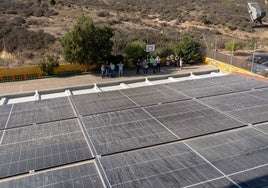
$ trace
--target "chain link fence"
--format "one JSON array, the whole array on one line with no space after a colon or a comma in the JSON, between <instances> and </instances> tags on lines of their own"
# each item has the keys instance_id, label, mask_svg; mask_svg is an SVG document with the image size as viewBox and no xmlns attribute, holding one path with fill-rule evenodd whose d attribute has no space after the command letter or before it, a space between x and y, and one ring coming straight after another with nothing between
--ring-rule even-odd
<instances>
[{"instance_id":1,"label":"chain link fence","mask_svg":"<svg viewBox=\"0 0 268 188\"><path fill-rule=\"evenodd\" d=\"M248 58L243 59L235 57L235 55L233 54L230 55L221 53L215 50L211 50L203 49L201 52L201 53L203 56L211 58L231 65L234 66L241 68L248 71L253 72L254 70L254 68L257 64L254 63L246 60Z\"/></svg>"}]
</instances>

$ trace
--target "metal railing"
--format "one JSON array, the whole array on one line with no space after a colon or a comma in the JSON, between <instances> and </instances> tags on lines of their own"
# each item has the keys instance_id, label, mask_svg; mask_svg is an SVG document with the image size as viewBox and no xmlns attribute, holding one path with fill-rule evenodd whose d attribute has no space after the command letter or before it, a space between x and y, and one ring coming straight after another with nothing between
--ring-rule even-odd
<instances>
[{"instance_id":1,"label":"metal railing","mask_svg":"<svg viewBox=\"0 0 268 188\"><path fill-rule=\"evenodd\" d=\"M233 54L230 55L221 53L217 51L213 50L207 50L205 49L201 51L201 53L203 56L211 58L216 60L219 61L235 66L251 72L252 72L254 65L254 63L247 61L246 62L246 57L243 61L243 59L236 58Z\"/></svg>"}]
</instances>

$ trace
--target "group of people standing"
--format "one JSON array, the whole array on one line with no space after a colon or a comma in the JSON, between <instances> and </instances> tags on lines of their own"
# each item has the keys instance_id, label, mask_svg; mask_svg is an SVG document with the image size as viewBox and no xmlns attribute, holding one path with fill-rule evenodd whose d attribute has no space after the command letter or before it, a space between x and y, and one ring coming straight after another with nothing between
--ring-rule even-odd
<instances>
[{"instance_id":1,"label":"group of people standing","mask_svg":"<svg viewBox=\"0 0 268 188\"><path fill-rule=\"evenodd\" d=\"M159 73L160 73L161 65L161 59L158 55L156 58L150 57L151 58L146 58L141 61L140 59L137 60L136 65L136 74L140 74L141 70L142 70L144 75L146 75L149 73L149 69L151 66L154 74ZM110 63L109 64L107 60L106 62L102 64L101 69L101 74L102 78L109 77L113 78L119 76L117 77L122 77L123 75L123 69L124 65L120 60L120 63L116 65L112 62ZM168 55L165 60L166 60L166 66L173 66L177 67L181 69L183 64L183 58L182 56L174 55Z\"/></svg>"},{"instance_id":2,"label":"group of people standing","mask_svg":"<svg viewBox=\"0 0 268 188\"><path fill-rule=\"evenodd\" d=\"M148 70L151 65L153 69L153 73L156 74L154 73L159 73L160 71L161 64L161 60L159 56L158 56L154 59L153 57L144 59L141 63L140 59L137 61L136 66L136 74L140 74L140 69L142 69L144 74L148 74Z\"/></svg>"},{"instance_id":3,"label":"group of people standing","mask_svg":"<svg viewBox=\"0 0 268 188\"><path fill-rule=\"evenodd\" d=\"M150 57L152 58L147 58L142 61L142 63L139 59L136 64L136 74L138 74L140 73L140 69L143 69L143 73L146 74L148 74L148 71L149 67L152 67L153 73L155 74L160 72L161 64L161 59L158 55L156 58ZM173 66L177 67L181 69L183 65L183 57L178 55L168 55L166 58L166 66Z\"/></svg>"},{"instance_id":4,"label":"group of people standing","mask_svg":"<svg viewBox=\"0 0 268 188\"><path fill-rule=\"evenodd\" d=\"M106 62L102 64L101 69L101 74L102 78L109 77L113 78L117 76L120 77L124 76L123 75L123 69L124 65L120 60L120 63L116 65L115 64L111 62L110 65L106 60Z\"/></svg>"},{"instance_id":5,"label":"group of people standing","mask_svg":"<svg viewBox=\"0 0 268 188\"><path fill-rule=\"evenodd\" d=\"M166 58L166 65L168 66L172 66L179 67L181 70L183 63L183 57L178 55L174 56L175 55L168 55Z\"/></svg>"}]
</instances>

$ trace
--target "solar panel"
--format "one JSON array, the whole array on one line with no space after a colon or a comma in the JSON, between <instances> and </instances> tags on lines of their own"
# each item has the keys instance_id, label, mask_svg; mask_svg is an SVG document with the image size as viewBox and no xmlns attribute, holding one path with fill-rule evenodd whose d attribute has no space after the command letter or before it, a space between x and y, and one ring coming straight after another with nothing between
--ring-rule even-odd
<instances>
[{"instance_id":1,"label":"solar panel","mask_svg":"<svg viewBox=\"0 0 268 188\"><path fill-rule=\"evenodd\" d=\"M109 154L143 147L167 142L177 140L177 138L155 120L149 116L146 112L141 109L131 109L123 111L108 113L101 114L85 117L83 117L83 122L96 150L99 155Z\"/></svg>"},{"instance_id":2,"label":"solar panel","mask_svg":"<svg viewBox=\"0 0 268 188\"><path fill-rule=\"evenodd\" d=\"M265 100L268 100L268 88L262 88L264 89L260 89L254 90L248 93L248 94L261 98Z\"/></svg>"},{"instance_id":3,"label":"solar panel","mask_svg":"<svg viewBox=\"0 0 268 188\"><path fill-rule=\"evenodd\" d=\"M217 85L228 87L237 91L240 91L253 89L265 87L268 87L268 82L264 82L259 80L248 78L242 76L236 75L226 75L228 76L224 76L207 78L206 79L207 82L211 82Z\"/></svg>"},{"instance_id":4,"label":"solar panel","mask_svg":"<svg viewBox=\"0 0 268 188\"><path fill-rule=\"evenodd\" d=\"M0 130L5 128L10 112L12 105L0 105Z\"/></svg>"},{"instance_id":5,"label":"solar panel","mask_svg":"<svg viewBox=\"0 0 268 188\"><path fill-rule=\"evenodd\" d=\"M268 121L268 100L265 99L257 95L258 94L254 91L250 92L244 93L238 93L227 95L218 96L207 98L205 98L199 100L213 107L228 113L229 114L244 121L248 123L257 123L261 122ZM267 92L268 94L268 90L266 90Z\"/></svg>"},{"instance_id":6,"label":"solar panel","mask_svg":"<svg viewBox=\"0 0 268 188\"><path fill-rule=\"evenodd\" d=\"M229 76L224 76L208 78L200 79L189 80L181 82L176 82L167 84L168 87L178 90L190 97L196 98L203 97L226 94L240 91L249 90L255 88L268 87L268 82L264 82L251 79L242 77L240 76L231 75Z\"/></svg>"},{"instance_id":7,"label":"solar panel","mask_svg":"<svg viewBox=\"0 0 268 188\"><path fill-rule=\"evenodd\" d=\"M190 99L182 94L161 85L156 85L154 86L149 86L145 87L133 88L120 91L125 94L134 101L141 106L153 105L154 104L170 102L175 101Z\"/></svg>"},{"instance_id":8,"label":"solar panel","mask_svg":"<svg viewBox=\"0 0 268 188\"><path fill-rule=\"evenodd\" d=\"M160 105L156 106L147 107L144 109L155 117L165 126L179 137L182 138L188 138L206 134L220 131L234 128L244 126L244 124L223 114L218 112L203 105L195 101L184 101L180 102Z\"/></svg>"},{"instance_id":9,"label":"solar panel","mask_svg":"<svg viewBox=\"0 0 268 188\"><path fill-rule=\"evenodd\" d=\"M1 187L16 188L27 188L31 187L36 188L45 188L43 187L50 188L54 188L58 187L63 188L69 187L80 188L93 187L100 188L104 187L95 165L94 163L88 163L86 164L78 165L49 171L31 175L29 176L9 180L1 183Z\"/></svg>"},{"instance_id":10,"label":"solar panel","mask_svg":"<svg viewBox=\"0 0 268 188\"><path fill-rule=\"evenodd\" d=\"M268 165L265 165L265 166L250 170L245 171L240 173L235 174L229 177L242 187L267 187L268 183L268 174L267 176L268 169Z\"/></svg>"},{"instance_id":11,"label":"solar panel","mask_svg":"<svg viewBox=\"0 0 268 188\"><path fill-rule=\"evenodd\" d=\"M0 178L28 172L34 170L38 170L70 163L92 158L93 157L88 146L78 123L77 120L66 120L57 122L36 125L10 129L6 130L0 148Z\"/></svg>"},{"instance_id":12,"label":"solar panel","mask_svg":"<svg viewBox=\"0 0 268 188\"><path fill-rule=\"evenodd\" d=\"M213 77L207 78L205 79L209 82L211 82L215 84L220 85L225 84L223 85L230 83L237 83L244 82L244 81L249 79L238 75L225 75L223 76Z\"/></svg>"},{"instance_id":13,"label":"solar panel","mask_svg":"<svg viewBox=\"0 0 268 188\"><path fill-rule=\"evenodd\" d=\"M264 123L266 124L263 124L256 126L256 128L262 131L267 134L268 134L268 123Z\"/></svg>"},{"instance_id":14,"label":"solar panel","mask_svg":"<svg viewBox=\"0 0 268 188\"><path fill-rule=\"evenodd\" d=\"M82 115L86 115L102 113L111 111L128 109L129 108L138 107L126 97L119 92L117 91L110 91L106 92L88 94L71 96L77 109L79 114Z\"/></svg>"},{"instance_id":15,"label":"solar panel","mask_svg":"<svg viewBox=\"0 0 268 188\"><path fill-rule=\"evenodd\" d=\"M189 90L183 90L183 94L184 93L188 96L189 96L193 98L207 97L210 96L226 94L236 92L236 90L223 86L219 85L210 85L212 86L206 85L208 86L200 87L194 87L193 89Z\"/></svg>"},{"instance_id":16,"label":"solar panel","mask_svg":"<svg viewBox=\"0 0 268 188\"><path fill-rule=\"evenodd\" d=\"M119 154L111 156L102 157L100 160L111 187L125 188L130 187L182 187L222 177L222 174L215 169L204 160L182 143L175 143L166 145Z\"/></svg>"},{"instance_id":17,"label":"solar panel","mask_svg":"<svg viewBox=\"0 0 268 188\"><path fill-rule=\"evenodd\" d=\"M228 188L226 187L230 188L234 188L238 187L234 185L231 181L226 178L220 178L222 179L218 179L206 182L199 183L195 185L191 186L188 187L190 188Z\"/></svg>"},{"instance_id":18,"label":"solar panel","mask_svg":"<svg viewBox=\"0 0 268 188\"><path fill-rule=\"evenodd\" d=\"M238 91L250 90L251 89L257 88L268 87L268 82L264 82L251 79L249 79L239 82L236 83L228 82L225 84L224 85L229 87Z\"/></svg>"},{"instance_id":19,"label":"solar panel","mask_svg":"<svg viewBox=\"0 0 268 188\"><path fill-rule=\"evenodd\" d=\"M14 104L8 124L8 128L28 125L32 125L34 123L41 123L53 121L58 120L71 118L75 117L75 114L73 109L67 97L63 97L61 98L57 98L45 100L30 102L20 103Z\"/></svg>"},{"instance_id":20,"label":"solar panel","mask_svg":"<svg viewBox=\"0 0 268 188\"><path fill-rule=\"evenodd\" d=\"M260 167L263 165L268 165L268 137L256 130L251 128L245 128L241 130L237 130L230 132L222 133L215 135L208 136L192 140L185 141L201 155L209 161L225 174L227 175L231 175L235 173L240 173L240 172L248 169Z\"/></svg>"},{"instance_id":21,"label":"solar panel","mask_svg":"<svg viewBox=\"0 0 268 188\"><path fill-rule=\"evenodd\" d=\"M0 140L1 140L3 133L3 131L0 131Z\"/></svg>"}]
</instances>

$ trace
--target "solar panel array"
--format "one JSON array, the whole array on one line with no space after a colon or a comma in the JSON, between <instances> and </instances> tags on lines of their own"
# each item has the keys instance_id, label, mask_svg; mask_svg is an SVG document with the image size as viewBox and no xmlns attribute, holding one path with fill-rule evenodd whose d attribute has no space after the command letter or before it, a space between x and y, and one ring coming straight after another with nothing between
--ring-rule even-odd
<instances>
[{"instance_id":1,"label":"solar panel array","mask_svg":"<svg viewBox=\"0 0 268 188\"><path fill-rule=\"evenodd\" d=\"M263 187L268 186L268 83L238 76L232 76L198 79L152 86L71 96L32 102L4 105L0 106L0 187L119 187L235 187Z\"/></svg>"}]
</instances>

